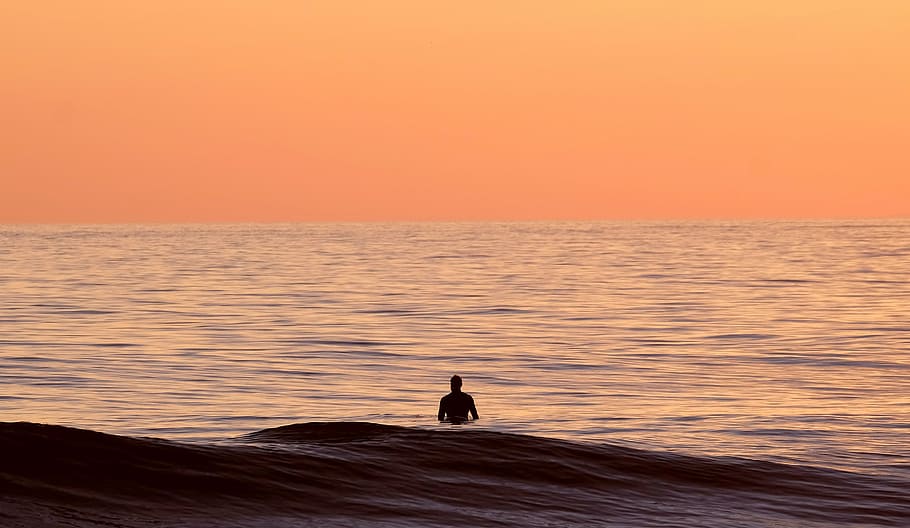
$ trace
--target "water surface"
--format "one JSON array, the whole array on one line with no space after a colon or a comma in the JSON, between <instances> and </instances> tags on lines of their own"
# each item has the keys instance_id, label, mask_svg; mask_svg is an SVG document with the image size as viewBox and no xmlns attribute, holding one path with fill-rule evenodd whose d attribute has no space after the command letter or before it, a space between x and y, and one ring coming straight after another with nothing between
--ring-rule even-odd
<instances>
[{"instance_id":1,"label":"water surface","mask_svg":"<svg viewBox=\"0 0 910 528\"><path fill-rule=\"evenodd\" d=\"M0 226L0 421L44 422L121 434L200 442L220 441L269 427L311 421L357 421L435 429L436 406L453 372L462 375L482 417L468 428L706 456L737 456L873 474L907 476L910 458L910 220L802 222L668 222L39 226Z\"/></svg>"}]
</instances>

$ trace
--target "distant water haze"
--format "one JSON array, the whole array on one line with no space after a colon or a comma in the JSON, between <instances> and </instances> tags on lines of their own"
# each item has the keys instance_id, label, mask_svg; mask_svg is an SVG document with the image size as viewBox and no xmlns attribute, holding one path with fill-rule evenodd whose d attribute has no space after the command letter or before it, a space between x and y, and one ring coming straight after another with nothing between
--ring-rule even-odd
<instances>
[{"instance_id":1,"label":"distant water haze","mask_svg":"<svg viewBox=\"0 0 910 528\"><path fill-rule=\"evenodd\" d=\"M438 429L436 409L453 373L464 377L464 390L474 396L482 419L464 428L519 433L593 443L607 443L697 455L743 456L880 474L905 475L910 459L910 220L883 221L719 222L466 223L2 226L0 230L0 421L44 422L124 434L194 441L220 441L269 427L309 421L360 421Z\"/></svg>"}]
</instances>

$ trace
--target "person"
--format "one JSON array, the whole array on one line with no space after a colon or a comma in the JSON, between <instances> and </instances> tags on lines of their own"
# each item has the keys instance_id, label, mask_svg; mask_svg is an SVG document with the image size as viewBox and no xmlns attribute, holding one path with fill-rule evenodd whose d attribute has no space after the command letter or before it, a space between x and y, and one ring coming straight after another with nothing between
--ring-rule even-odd
<instances>
[{"instance_id":1,"label":"person","mask_svg":"<svg viewBox=\"0 0 910 528\"><path fill-rule=\"evenodd\" d=\"M468 394L461 391L462 383L461 377L457 375L453 375L450 381L451 392L441 399L438 414L439 421L447 421L453 423L460 423L468 420L469 411L474 421L479 418L473 398Z\"/></svg>"}]
</instances>

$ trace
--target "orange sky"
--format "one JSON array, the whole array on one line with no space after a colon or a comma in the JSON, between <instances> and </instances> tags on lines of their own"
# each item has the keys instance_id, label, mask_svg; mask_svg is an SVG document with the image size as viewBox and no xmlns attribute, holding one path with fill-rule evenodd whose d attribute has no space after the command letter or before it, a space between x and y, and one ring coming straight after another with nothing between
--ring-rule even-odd
<instances>
[{"instance_id":1,"label":"orange sky","mask_svg":"<svg viewBox=\"0 0 910 528\"><path fill-rule=\"evenodd\" d=\"M820 217L910 216L910 0L560 0L433 1L421 0L5 0L0 12L0 222L288 221L381 220Z\"/></svg>"}]
</instances>

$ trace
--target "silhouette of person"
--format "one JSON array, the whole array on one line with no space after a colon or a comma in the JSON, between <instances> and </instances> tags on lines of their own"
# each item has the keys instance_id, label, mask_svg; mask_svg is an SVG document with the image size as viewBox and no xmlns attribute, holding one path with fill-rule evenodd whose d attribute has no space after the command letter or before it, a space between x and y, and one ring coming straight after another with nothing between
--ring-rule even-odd
<instances>
[{"instance_id":1,"label":"silhouette of person","mask_svg":"<svg viewBox=\"0 0 910 528\"><path fill-rule=\"evenodd\" d=\"M438 414L438 421L447 421L453 423L460 423L468 420L468 415L469 411L474 421L479 418L473 398L468 394L461 391L462 383L461 377L454 374L450 380L451 392L441 399Z\"/></svg>"}]
</instances>

